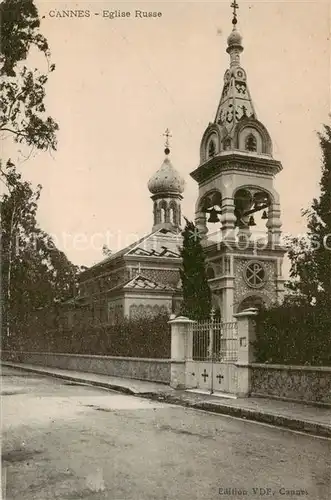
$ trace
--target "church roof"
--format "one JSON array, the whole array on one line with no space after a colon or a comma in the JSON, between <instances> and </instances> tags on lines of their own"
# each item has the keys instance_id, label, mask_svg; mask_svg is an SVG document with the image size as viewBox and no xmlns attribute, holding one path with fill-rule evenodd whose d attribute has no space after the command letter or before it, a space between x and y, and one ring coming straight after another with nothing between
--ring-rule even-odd
<instances>
[{"instance_id":1,"label":"church roof","mask_svg":"<svg viewBox=\"0 0 331 500\"><path fill-rule=\"evenodd\" d=\"M145 238L139 241L135 246L130 248L124 255L129 256L157 257L162 258L180 258L180 252L179 248L182 244L182 237L180 233L176 233L165 229L161 229L152 233Z\"/></svg>"},{"instance_id":2,"label":"church roof","mask_svg":"<svg viewBox=\"0 0 331 500\"><path fill-rule=\"evenodd\" d=\"M138 290L142 290L167 291L172 292L176 291L176 289L167 284L157 282L146 277L141 274L138 274L133 278L128 281L122 283L108 291L129 290L133 289Z\"/></svg>"},{"instance_id":3,"label":"church roof","mask_svg":"<svg viewBox=\"0 0 331 500\"><path fill-rule=\"evenodd\" d=\"M215 123L225 127L230 135L236 124L243 118L256 118L256 115L253 102L249 90L247 82L247 76L245 71L240 64L240 54L243 50L242 42L242 38L234 25L232 32L228 38L228 44L227 51L230 56L230 68L225 71L224 78L224 82L222 94L215 118Z\"/></svg>"},{"instance_id":4,"label":"church roof","mask_svg":"<svg viewBox=\"0 0 331 500\"><path fill-rule=\"evenodd\" d=\"M156 282L140 274L139 274L130 281L123 286L124 289L137 289L167 291L175 291L175 288L174 288L169 285L161 283Z\"/></svg>"},{"instance_id":5,"label":"church roof","mask_svg":"<svg viewBox=\"0 0 331 500\"><path fill-rule=\"evenodd\" d=\"M167 259L180 258L180 248L182 244L182 237L180 233L162 228L144 236L135 242L118 251L89 268L80 275L87 275L91 270L97 270L97 268L111 263L120 257L146 257Z\"/></svg>"}]
</instances>

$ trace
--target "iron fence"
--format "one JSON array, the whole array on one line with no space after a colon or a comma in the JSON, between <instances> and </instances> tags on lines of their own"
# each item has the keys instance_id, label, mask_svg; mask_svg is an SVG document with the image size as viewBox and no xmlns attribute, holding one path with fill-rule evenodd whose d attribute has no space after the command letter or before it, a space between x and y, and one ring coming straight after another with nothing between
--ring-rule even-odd
<instances>
[{"instance_id":1,"label":"iron fence","mask_svg":"<svg viewBox=\"0 0 331 500\"><path fill-rule=\"evenodd\" d=\"M193 324L193 360L200 361L205 361L209 360L214 362L229 361L236 361L238 357L238 343L237 322L222 322L220 318L211 318L211 319L199 321Z\"/></svg>"}]
</instances>

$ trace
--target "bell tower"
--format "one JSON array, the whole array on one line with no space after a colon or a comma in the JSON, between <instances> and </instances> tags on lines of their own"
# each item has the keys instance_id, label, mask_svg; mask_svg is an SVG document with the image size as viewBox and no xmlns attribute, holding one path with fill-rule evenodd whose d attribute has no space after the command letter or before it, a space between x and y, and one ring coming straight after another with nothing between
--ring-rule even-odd
<instances>
[{"instance_id":1,"label":"bell tower","mask_svg":"<svg viewBox=\"0 0 331 500\"><path fill-rule=\"evenodd\" d=\"M181 206L182 194L184 190L185 184L184 180L173 166L169 158L170 150L169 137L171 137L169 129L165 131L166 140L164 152L165 158L160 168L151 178L148 183L148 188L152 195L151 198L153 201L153 231L160 229L167 229L172 231L179 232L181 225Z\"/></svg>"},{"instance_id":2,"label":"bell tower","mask_svg":"<svg viewBox=\"0 0 331 500\"><path fill-rule=\"evenodd\" d=\"M280 204L279 196L274 187L274 176L282 170L282 164L273 158L272 143L269 133L257 116L248 86L246 71L242 67L240 57L243 50L242 37L237 29L237 14L238 4L236 0L230 5L233 9L232 31L227 40L227 51L230 59L228 68L225 72L223 88L214 121L209 123L203 135L200 146L200 164L190 175L198 183L199 191L195 209L195 222L201 236L207 256L209 281L213 294L214 304L218 306L225 321L231 321L234 313L249 307L257 307L263 304L267 306L274 302L281 300L283 292L282 263L285 251L280 242L281 233ZM257 217L265 224L257 234L255 230ZM210 235L209 225L213 223L217 231Z\"/></svg>"}]
</instances>

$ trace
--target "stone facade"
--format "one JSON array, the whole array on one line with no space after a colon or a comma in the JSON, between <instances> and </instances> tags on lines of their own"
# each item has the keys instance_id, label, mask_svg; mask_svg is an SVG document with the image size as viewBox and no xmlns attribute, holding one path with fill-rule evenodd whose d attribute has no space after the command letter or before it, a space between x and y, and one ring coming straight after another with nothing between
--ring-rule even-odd
<instances>
[{"instance_id":1,"label":"stone facade","mask_svg":"<svg viewBox=\"0 0 331 500\"><path fill-rule=\"evenodd\" d=\"M331 367L290 366L279 365L251 364L251 396L257 396L270 397L303 402L314 403L322 403L331 405Z\"/></svg>"},{"instance_id":2,"label":"stone facade","mask_svg":"<svg viewBox=\"0 0 331 500\"><path fill-rule=\"evenodd\" d=\"M171 296L165 297L159 297L151 295L141 296L134 294L128 294L125 299L125 303L126 307L125 311L125 315L130 318L135 318L143 316L155 316L161 313L165 313L170 315L172 311L172 300Z\"/></svg>"},{"instance_id":3,"label":"stone facade","mask_svg":"<svg viewBox=\"0 0 331 500\"><path fill-rule=\"evenodd\" d=\"M234 297L234 301L236 305L235 309L239 309L242 302L252 297L260 297L263 302L269 305L276 301L276 280L277 264L275 260L268 260L257 258L234 258L234 274L235 280ZM250 285L246 278L246 273L247 265L251 264L256 263L261 265L265 271L265 275L262 283L257 286Z\"/></svg>"}]
</instances>

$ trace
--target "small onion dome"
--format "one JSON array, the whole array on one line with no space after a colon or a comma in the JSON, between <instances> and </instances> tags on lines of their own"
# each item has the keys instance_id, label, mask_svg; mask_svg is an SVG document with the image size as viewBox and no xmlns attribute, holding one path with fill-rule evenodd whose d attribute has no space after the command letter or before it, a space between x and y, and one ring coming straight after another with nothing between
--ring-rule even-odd
<instances>
[{"instance_id":1,"label":"small onion dome","mask_svg":"<svg viewBox=\"0 0 331 500\"><path fill-rule=\"evenodd\" d=\"M238 31L234 28L228 38L227 41L229 47L235 45L240 45L241 47L242 41L242 37Z\"/></svg>"},{"instance_id":2,"label":"small onion dome","mask_svg":"<svg viewBox=\"0 0 331 500\"><path fill-rule=\"evenodd\" d=\"M153 194L163 193L166 192L179 193L179 194L183 193L185 185L185 181L176 170L173 166L168 157L166 156L162 165L159 169L151 178L148 183L148 187L149 191ZM167 155L169 150L166 151Z\"/></svg>"}]
</instances>

